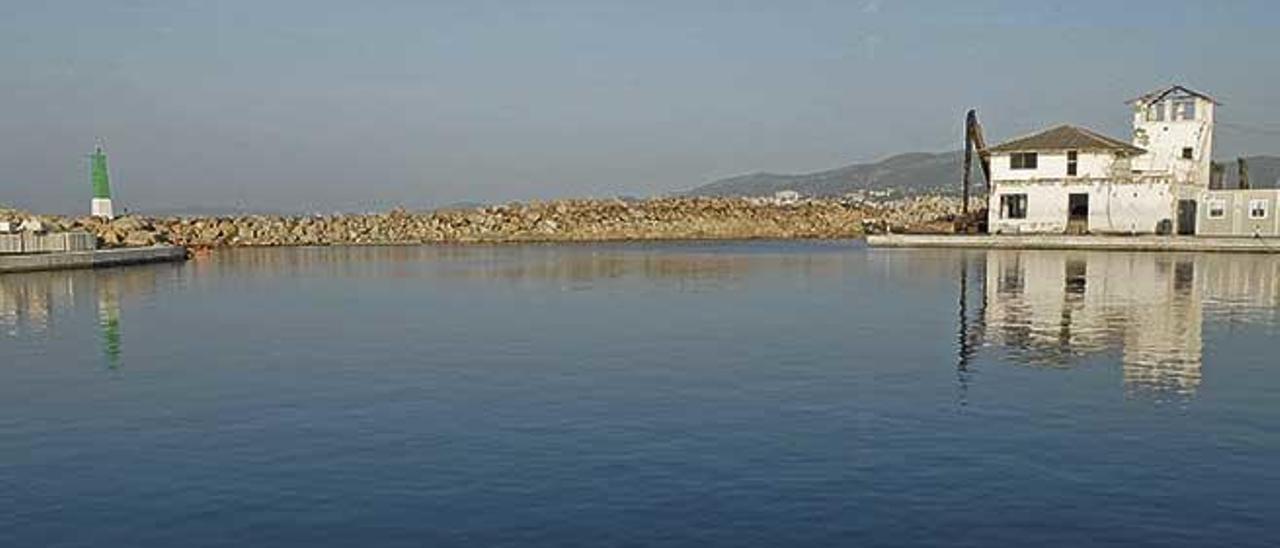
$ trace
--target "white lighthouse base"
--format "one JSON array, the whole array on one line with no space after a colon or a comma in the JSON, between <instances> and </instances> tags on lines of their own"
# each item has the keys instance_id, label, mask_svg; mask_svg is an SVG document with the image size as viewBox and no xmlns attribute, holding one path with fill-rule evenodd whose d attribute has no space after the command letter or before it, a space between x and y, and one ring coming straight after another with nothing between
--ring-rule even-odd
<instances>
[{"instance_id":1,"label":"white lighthouse base","mask_svg":"<svg viewBox=\"0 0 1280 548\"><path fill-rule=\"evenodd\" d=\"M112 202L109 198L93 198L91 204L91 212L92 216L108 219L109 220L114 218Z\"/></svg>"}]
</instances>

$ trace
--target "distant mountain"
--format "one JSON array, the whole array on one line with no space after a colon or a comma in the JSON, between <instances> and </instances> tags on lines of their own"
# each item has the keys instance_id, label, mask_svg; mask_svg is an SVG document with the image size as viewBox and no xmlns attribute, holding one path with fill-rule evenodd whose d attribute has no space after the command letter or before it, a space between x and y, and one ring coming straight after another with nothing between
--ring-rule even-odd
<instances>
[{"instance_id":1,"label":"distant mountain","mask_svg":"<svg viewBox=\"0 0 1280 548\"><path fill-rule=\"evenodd\" d=\"M767 196L781 190L793 190L805 196L839 196L853 192L893 189L896 193L907 194L937 193L954 194L960 193L960 178L963 152L958 151L945 153L911 153L896 155L877 162L854 164L834 169L803 174L754 173L722 179L693 189L687 194L699 196ZM981 184L979 174L974 184Z\"/></svg>"},{"instance_id":2,"label":"distant mountain","mask_svg":"<svg viewBox=\"0 0 1280 548\"><path fill-rule=\"evenodd\" d=\"M829 197L864 191L891 190L897 195L939 194L958 195L961 190L962 151L941 153L911 153L896 155L877 162L854 164L829 170L800 174L754 173L721 179L692 189L686 194L696 196L770 196L779 191L792 190L804 196ZM1247 156L1251 183L1254 188L1280 188L1280 156ZM1228 188L1234 188L1238 179L1234 160L1222 162L1226 165L1226 183ZM975 165L973 182L976 190L980 190L984 182L980 173Z\"/></svg>"}]
</instances>

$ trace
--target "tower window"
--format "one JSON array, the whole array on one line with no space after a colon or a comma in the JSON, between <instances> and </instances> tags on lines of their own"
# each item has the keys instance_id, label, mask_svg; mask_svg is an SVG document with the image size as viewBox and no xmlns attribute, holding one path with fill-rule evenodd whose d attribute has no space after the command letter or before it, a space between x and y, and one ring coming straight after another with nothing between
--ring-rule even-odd
<instances>
[{"instance_id":1,"label":"tower window","mask_svg":"<svg viewBox=\"0 0 1280 548\"><path fill-rule=\"evenodd\" d=\"M1010 170L1031 170L1037 168L1038 160L1038 154L1034 152L1026 152L1022 153L1014 153L1010 154Z\"/></svg>"},{"instance_id":2,"label":"tower window","mask_svg":"<svg viewBox=\"0 0 1280 548\"><path fill-rule=\"evenodd\" d=\"M1172 106L1171 118L1175 120L1194 120L1196 117L1196 105L1194 99L1188 99L1175 101Z\"/></svg>"},{"instance_id":3,"label":"tower window","mask_svg":"<svg viewBox=\"0 0 1280 548\"><path fill-rule=\"evenodd\" d=\"M1078 173L1078 151L1067 151L1067 176L1076 176Z\"/></svg>"},{"instance_id":4,"label":"tower window","mask_svg":"<svg viewBox=\"0 0 1280 548\"><path fill-rule=\"evenodd\" d=\"M1146 115L1146 120L1160 122L1165 121L1165 103L1161 102L1149 106Z\"/></svg>"},{"instance_id":5,"label":"tower window","mask_svg":"<svg viewBox=\"0 0 1280 548\"><path fill-rule=\"evenodd\" d=\"M1193 159L1193 147L1183 147L1181 154L1182 158L1189 160Z\"/></svg>"}]
</instances>

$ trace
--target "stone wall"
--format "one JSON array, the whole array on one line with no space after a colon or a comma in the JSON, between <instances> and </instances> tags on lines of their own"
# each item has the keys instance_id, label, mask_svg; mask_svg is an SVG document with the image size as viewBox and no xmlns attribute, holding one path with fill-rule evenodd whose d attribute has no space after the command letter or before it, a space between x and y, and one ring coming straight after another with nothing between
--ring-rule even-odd
<instances>
[{"instance_id":1,"label":"stone wall","mask_svg":"<svg viewBox=\"0 0 1280 548\"><path fill-rule=\"evenodd\" d=\"M945 230L958 208L956 201L944 198L921 198L884 203L837 200L809 200L782 205L768 200L737 198L657 198L646 200L566 200L423 212L396 210L387 213L314 216L159 217L129 216L107 222L91 217L71 218L41 217L45 224L55 230L86 230L96 234L102 247L134 247L166 242L193 247L500 242L555 242L632 240L847 238L860 237L866 229L892 227L897 231L926 229Z\"/></svg>"}]
</instances>

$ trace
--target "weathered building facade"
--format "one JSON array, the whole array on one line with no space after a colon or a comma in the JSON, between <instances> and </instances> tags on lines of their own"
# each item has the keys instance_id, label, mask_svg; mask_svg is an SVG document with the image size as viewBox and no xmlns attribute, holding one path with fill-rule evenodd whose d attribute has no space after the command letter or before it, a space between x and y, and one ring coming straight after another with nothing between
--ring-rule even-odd
<instances>
[{"instance_id":1,"label":"weathered building facade","mask_svg":"<svg viewBox=\"0 0 1280 548\"><path fill-rule=\"evenodd\" d=\"M1133 144L1147 151L1134 159L1133 168L1136 176L1167 177L1174 183L1208 188L1211 171L1215 110L1218 103L1208 96L1177 85L1146 94L1127 102L1133 110Z\"/></svg>"},{"instance_id":2,"label":"weathered building facade","mask_svg":"<svg viewBox=\"0 0 1280 548\"><path fill-rule=\"evenodd\" d=\"M1078 127L1063 125L1032 135L1012 140L991 149L992 190L989 207L989 228L995 233L1069 233L1142 232L1148 224L1153 232L1159 222L1165 217L1173 195L1170 186L1163 181L1137 180L1131 175L1133 159L1146 151L1127 143Z\"/></svg>"},{"instance_id":3,"label":"weathered building facade","mask_svg":"<svg viewBox=\"0 0 1280 548\"><path fill-rule=\"evenodd\" d=\"M1217 100L1181 86L1170 86L1128 101L1133 111L1133 135L1130 143L1066 124L1003 143L990 149L991 177L987 223L992 233L1163 234L1230 236L1280 236L1280 226L1273 211L1280 196L1280 190L1227 190L1211 188L1214 121Z\"/></svg>"}]
</instances>

